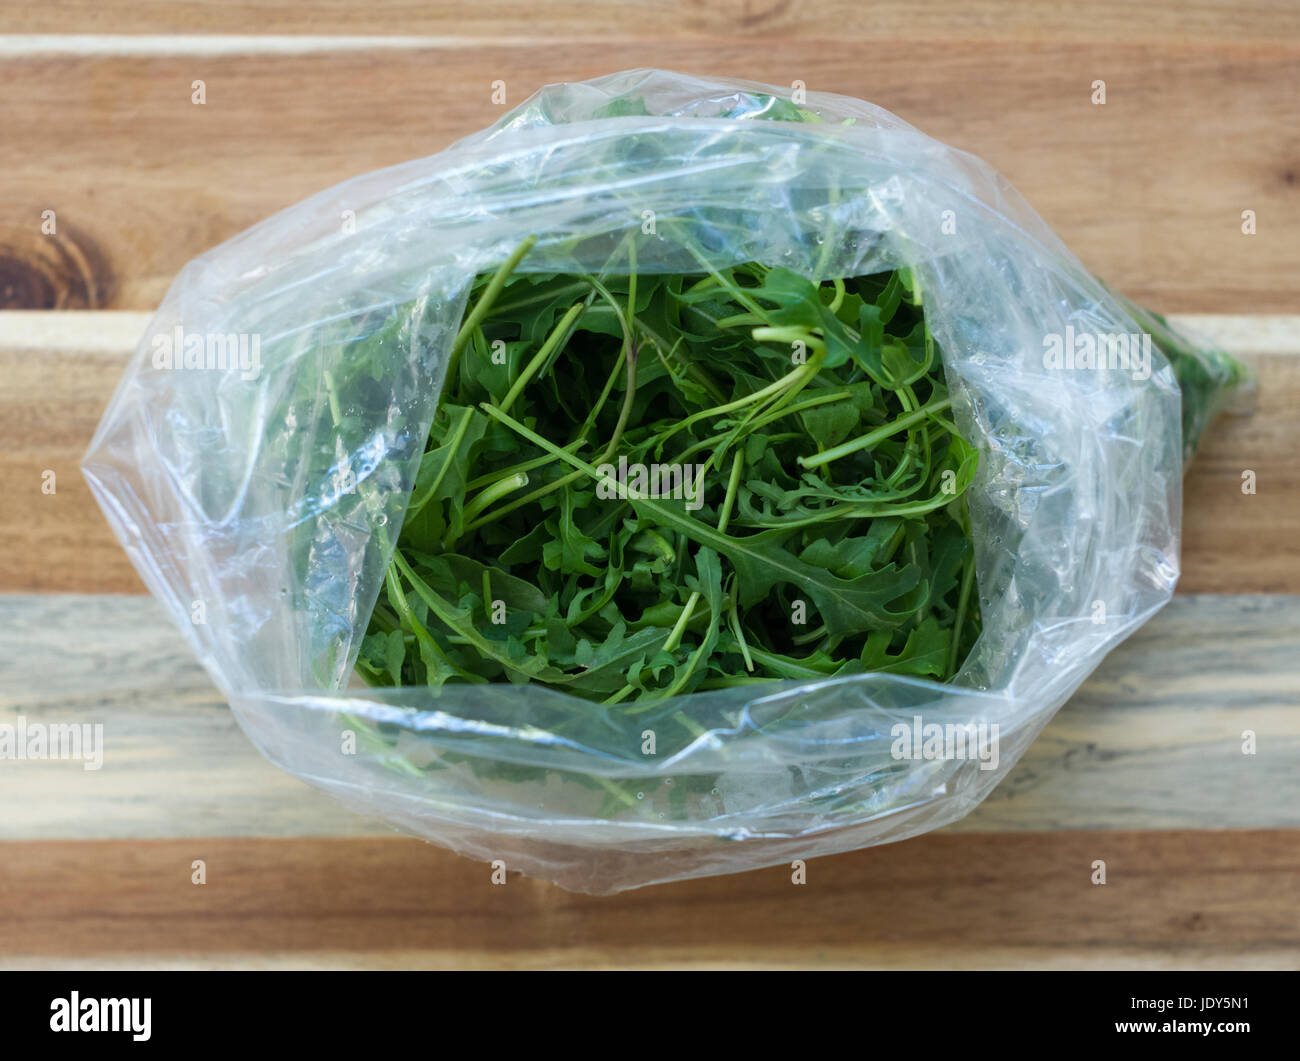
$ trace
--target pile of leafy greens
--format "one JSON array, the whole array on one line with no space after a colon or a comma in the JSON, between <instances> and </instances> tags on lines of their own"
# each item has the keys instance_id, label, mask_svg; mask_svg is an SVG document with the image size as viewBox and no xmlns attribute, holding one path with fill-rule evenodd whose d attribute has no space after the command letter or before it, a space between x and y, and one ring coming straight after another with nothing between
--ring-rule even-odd
<instances>
[{"instance_id":1,"label":"pile of leafy greens","mask_svg":"<svg viewBox=\"0 0 1300 1061\"><path fill-rule=\"evenodd\" d=\"M494 273L477 277L449 357L444 388L395 552L357 660L358 674L374 685L438 687L447 682L537 683L592 701L615 705L780 678L810 680L877 670L948 681L960 666L981 628L966 498L978 456L953 424L939 351L926 324L922 293L909 270L815 282L791 271L752 263L719 270L700 257L698 274L638 274L632 249L623 268L600 276L519 271L534 241L529 239Z\"/></svg>"}]
</instances>

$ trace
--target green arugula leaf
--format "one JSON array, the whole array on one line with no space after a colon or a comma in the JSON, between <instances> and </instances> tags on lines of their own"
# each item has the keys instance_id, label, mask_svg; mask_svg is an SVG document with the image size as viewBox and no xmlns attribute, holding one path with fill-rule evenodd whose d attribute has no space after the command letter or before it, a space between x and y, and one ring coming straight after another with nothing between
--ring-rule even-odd
<instances>
[{"instance_id":1,"label":"green arugula leaf","mask_svg":"<svg viewBox=\"0 0 1300 1061\"><path fill-rule=\"evenodd\" d=\"M965 497L979 458L951 424L942 364L910 276L897 273L816 281L786 268L742 264L692 273L639 275L632 257L600 276L524 272L529 243L498 271L475 280L458 341L459 358L445 388L395 549L384 598L359 651L358 671L366 680L393 684L483 680L538 683L628 712L692 690L786 678L809 680L872 670L949 679L979 632ZM374 327L373 340L396 348L413 324ZM776 114L769 100L751 117Z\"/></svg>"}]
</instances>

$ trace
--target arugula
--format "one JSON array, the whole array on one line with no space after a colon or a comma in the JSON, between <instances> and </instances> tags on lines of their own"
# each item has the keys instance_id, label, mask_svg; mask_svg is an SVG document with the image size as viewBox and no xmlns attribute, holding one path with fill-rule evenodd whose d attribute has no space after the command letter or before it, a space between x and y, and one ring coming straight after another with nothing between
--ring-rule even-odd
<instances>
[{"instance_id":1,"label":"arugula","mask_svg":"<svg viewBox=\"0 0 1300 1061\"><path fill-rule=\"evenodd\" d=\"M970 588L974 562L965 498L978 458L947 416L950 399L918 290L907 272L813 281L786 269L747 264L686 274L638 274L633 249L602 276L518 272L534 242L529 238L494 274L478 276L451 352L447 379L382 595L359 655L358 672L372 684L414 686L470 681L533 682L606 704L642 704L701 689L790 677L811 678L873 670L950 680L979 634L980 615Z\"/></svg>"}]
</instances>

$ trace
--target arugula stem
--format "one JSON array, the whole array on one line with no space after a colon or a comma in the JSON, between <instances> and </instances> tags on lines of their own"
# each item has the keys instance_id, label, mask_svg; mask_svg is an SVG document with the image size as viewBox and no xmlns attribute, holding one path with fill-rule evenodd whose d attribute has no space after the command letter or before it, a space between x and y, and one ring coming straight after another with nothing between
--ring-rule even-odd
<instances>
[{"instance_id":1,"label":"arugula stem","mask_svg":"<svg viewBox=\"0 0 1300 1061\"><path fill-rule=\"evenodd\" d=\"M407 519L418 513L437 492L448 471L453 466L453 461L466 433L473 414L473 407L466 407L464 414L454 430L449 443L450 447L445 460L433 482L418 501L412 501L408 508Z\"/></svg>"},{"instance_id":2,"label":"arugula stem","mask_svg":"<svg viewBox=\"0 0 1300 1061\"><path fill-rule=\"evenodd\" d=\"M322 373L327 392L329 406L333 422L336 428L342 420L337 388L332 371L326 370Z\"/></svg>"},{"instance_id":3,"label":"arugula stem","mask_svg":"<svg viewBox=\"0 0 1300 1061\"><path fill-rule=\"evenodd\" d=\"M964 562L957 609L951 635L951 642L944 677L951 677L956 672L968 606L974 582L975 568L973 546L968 542L968 551Z\"/></svg>"},{"instance_id":4,"label":"arugula stem","mask_svg":"<svg viewBox=\"0 0 1300 1061\"><path fill-rule=\"evenodd\" d=\"M799 464L806 468L813 468L862 450L872 448L893 435L925 419L931 414L948 408L951 404L951 399L945 398L921 407L871 432L810 457L798 457Z\"/></svg>"},{"instance_id":5,"label":"arugula stem","mask_svg":"<svg viewBox=\"0 0 1300 1061\"><path fill-rule=\"evenodd\" d=\"M802 365L760 390L750 393L732 401L691 415L680 421L662 435L659 446L661 453L663 441L680 431L701 420L714 418L782 394L786 389L801 385L816 374L826 355L825 347L821 347L808 362Z\"/></svg>"},{"instance_id":6,"label":"arugula stem","mask_svg":"<svg viewBox=\"0 0 1300 1061\"><path fill-rule=\"evenodd\" d=\"M574 471L519 498L475 522L466 522L466 533L496 520L522 506L538 500L583 477L583 471ZM635 350L632 355L624 358L627 368L627 384L619 418L612 436L596 462L597 465L607 462L615 452L628 422L635 393L636 380ZM545 464L557 459L554 455L549 454L543 458L538 458L536 463ZM575 447L572 443L564 448L566 452Z\"/></svg>"},{"instance_id":7,"label":"arugula stem","mask_svg":"<svg viewBox=\"0 0 1300 1061\"><path fill-rule=\"evenodd\" d=\"M751 672L755 671L755 664L746 639L744 635L737 602L733 598L726 613L729 626L739 647L747 670Z\"/></svg>"},{"instance_id":8,"label":"arugula stem","mask_svg":"<svg viewBox=\"0 0 1300 1061\"><path fill-rule=\"evenodd\" d=\"M699 591L693 591L688 598L674 626L662 647L663 652L670 653L676 650L692 617L695 608L701 595Z\"/></svg>"},{"instance_id":9,"label":"arugula stem","mask_svg":"<svg viewBox=\"0 0 1300 1061\"><path fill-rule=\"evenodd\" d=\"M738 302L763 320L770 320L770 315L740 287L727 277L702 255L698 251L693 244L688 243L686 247L689 251L712 277Z\"/></svg>"},{"instance_id":10,"label":"arugula stem","mask_svg":"<svg viewBox=\"0 0 1300 1061\"><path fill-rule=\"evenodd\" d=\"M743 464L743 451L738 451L735 455L727 489L718 520L717 527L719 533L725 533L731 514ZM701 595L699 590L692 592L685 605L680 616L664 644L663 651L672 652L677 648Z\"/></svg>"},{"instance_id":11,"label":"arugula stem","mask_svg":"<svg viewBox=\"0 0 1300 1061\"><path fill-rule=\"evenodd\" d=\"M555 462L556 458L549 454L545 454L498 471L490 472L469 481L466 485L466 491L472 491L498 481L504 477L518 473L526 473ZM581 448L584 443L583 439L579 438L561 447L568 452L573 452Z\"/></svg>"},{"instance_id":12,"label":"arugula stem","mask_svg":"<svg viewBox=\"0 0 1300 1061\"><path fill-rule=\"evenodd\" d=\"M527 485L529 481L528 475L522 471L498 480L485 488L464 506L463 513L465 521L470 520L490 504L504 496Z\"/></svg>"},{"instance_id":13,"label":"arugula stem","mask_svg":"<svg viewBox=\"0 0 1300 1061\"><path fill-rule=\"evenodd\" d=\"M547 360L567 335L571 327L586 308L585 304L577 303L570 308L556 325L537 352L521 372L502 400L500 407L503 412L508 411L533 376Z\"/></svg>"},{"instance_id":14,"label":"arugula stem","mask_svg":"<svg viewBox=\"0 0 1300 1061\"><path fill-rule=\"evenodd\" d=\"M516 267L531 250L538 240L537 235L529 235L496 271L472 309L464 319L450 350L445 375L446 385L450 385L455 378L455 371L464 348L485 317Z\"/></svg>"},{"instance_id":15,"label":"arugula stem","mask_svg":"<svg viewBox=\"0 0 1300 1061\"><path fill-rule=\"evenodd\" d=\"M792 644L801 645L816 641L823 638L827 632L827 628L824 623L813 630L802 634L791 636Z\"/></svg>"},{"instance_id":16,"label":"arugula stem","mask_svg":"<svg viewBox=\"0 0 1300 1061\"><path fill-rule=\"evenodd\" d=\"M394 565L389 567L386 573L386 582L389 600L396 608L401 618L403 626L412 630L421 649L421 654L425 659L432 658L458 675L468 681L484 681L480 677L473 675L454 665L439 647L425 626L416 619L402 590L397 575L397 569L405 565L405 561L401 554L400 550L396 550L393 557Z\"/></svg>"}]
</instances>

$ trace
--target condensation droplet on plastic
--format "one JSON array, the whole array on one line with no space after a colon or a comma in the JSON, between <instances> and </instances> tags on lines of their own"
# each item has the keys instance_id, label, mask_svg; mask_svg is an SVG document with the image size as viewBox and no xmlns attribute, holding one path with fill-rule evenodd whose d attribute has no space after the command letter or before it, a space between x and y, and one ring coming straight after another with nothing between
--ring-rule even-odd
<instances>
[{"instance_id":1,"label":"condensation droplet on plastic","mask_svg":"<svg viewBox=\"0 0 1300 1061\"><path fill-rule=\"evenodd\" d=\"M643 800L645 797L645 792L638 792L635 797L639 800Z\"/></svg>"},{"instance_id":2,"label":"condensation droplet on plastic","mask_svg":"<svg viewBox=\"0 0 1300 1061\"><path fill-rule=\"evenodd\" d=\"M718 795L719 791L716 787L711 790L711 794L715 796Z\"/></svg>"},{"instance_id":3,"label":"condensation droplet on plastic","mask_svg":"<svg viewBox=\"0 0 1300 1061\"><path fill-rule=\"evenodd\" d=\"M386 525L388 521L387 515L381 512L376 518L376 525L381 527Z\"/></svg>"},{"instance_id":4,"label":"condensation droplet on plastic","mask_svg":"<svg viewBox=\"0 0 1300 1061\"><path fill-rule=\"evenodd\" d=\"M667 786L671 786L673 784L673 780L671 778L667 778L663 783Z\"/></svg>"}]
</instances>

